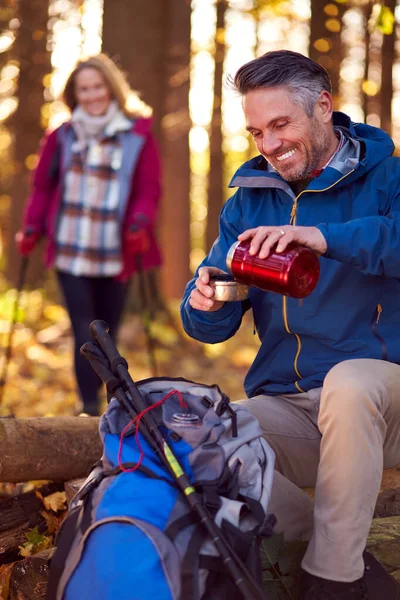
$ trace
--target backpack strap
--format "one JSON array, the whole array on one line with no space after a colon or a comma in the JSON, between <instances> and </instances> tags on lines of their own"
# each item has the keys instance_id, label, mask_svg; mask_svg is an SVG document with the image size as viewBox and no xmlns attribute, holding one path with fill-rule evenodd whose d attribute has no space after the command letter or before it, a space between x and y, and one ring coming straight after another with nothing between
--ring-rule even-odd
<instances>
[{"instance_id":1,"label":"backpack strap","mask_svg":"<svg viewBox=\"0 0 400 600\"><path fill-rule=\"evenodd\" d=\"M199 585L198 581L199 575L199 557L200 549L207 537L207 533L205 529L198 527L196 527L190 540L185 554L182 561L181 576L181 598L187 598L193 600L199 600Z\"/></svg>"},{"instance_id":2,"label":"backpack strap","mask_svg":"<svg viewBox=\"0 0 400 600\"><path fill-rule=\"evenodd\" d=\"M193 525L197 520L195 515L192 511L186 513L169 524L164 531L165 535L167 535L173 543L180 532L188 527Z\"/></svg>"},{"instance_id":3,"label":"backpack strap","mask_svg":"<svg viewBox=\"0 0 400 600\"><path fill-rule=\"evenodd\" d=\"M62 524L57 535L61 542L56 547L55 551L51 557L49 578L47 587L46 600L56 600L57 596L57 591L59 582L64 569L66 559L70 551L77 532L79 528L83 505L80 505L74 508ZM61 539L61 533L63 534Z\"/></svg>"},{"instance_id":4,"label":"backpack strap","mask_svg":"<svg viewBox=\"0 0 400 600\"><path fill-rule=\"evenodd\" d=\"M199 572L199 559L200 549L204 542L207 536L207 532L199 525L198 520L194 512L190 511L179 517L169 524L163 532L170 538L172 542L176 544L176 539L180 532L191 526L196 525L193 532L182 560L181 567L181 599L199 600L199 587L198 582Z\"/></svg>"}]
</instances>

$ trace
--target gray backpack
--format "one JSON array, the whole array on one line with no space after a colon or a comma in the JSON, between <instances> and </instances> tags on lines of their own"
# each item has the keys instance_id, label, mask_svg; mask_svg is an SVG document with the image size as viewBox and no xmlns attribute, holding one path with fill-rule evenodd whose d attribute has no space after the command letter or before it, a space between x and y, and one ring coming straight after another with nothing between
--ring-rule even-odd
<instances>
[{"instance_id":1,"label":"gray backpack","mask_svg":"<svg viewBox=\"0 0 400 600\"><path fill-rule=\"evenodd\" d=\"M47 600L160 600L241 599L242 595L232 581L215 546L153 450L129 422L129 418L114 397L100 421L100 435L104 445L103 459L93 469L87 480L70 505L69 513L58 534L55 553L51 562ZM175 456L193 484L223 535L256 582L261 586L260 540L272 533L274 519L268 512L274 466L274 454L262 436L258 421L245 407L230 402L217 386L208 386L181 379L152 378L137 384L162 432L166 436Z\"/></svg>"}]
</instances>

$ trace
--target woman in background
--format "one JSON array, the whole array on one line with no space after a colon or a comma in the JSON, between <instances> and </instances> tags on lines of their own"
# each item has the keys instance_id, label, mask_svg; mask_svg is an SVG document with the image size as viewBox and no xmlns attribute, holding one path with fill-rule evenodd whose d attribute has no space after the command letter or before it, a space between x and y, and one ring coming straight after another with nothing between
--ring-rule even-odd
<instances>
[{"instance_id":1,"label":"woman in background","mask_svg":"<svg viewBox=\"0 0 400 600\"><path fill-rule=\"evenodd\" d=\"M135 97L122 73L109 57L101 54L78 63L66 82L63 99L71 112L71 119L43 139L38 165L34 174L32 189L25 211L22 230L17 234L16 241L21 255L28 256L43 235L47 238L45 261L47 267L54 265L71 322L75 340L75 372L84 412L91 415L98 414L100 381L87 360L80 356L79 349L89 338L89 324L95 319L104 319L109 324L111 335L115 336L123 309L129 278L138 268L149 269L160 265L161 259L154 233L160 195L160 163L155 141L150 131L151 121L140 113L132 113L128 108L128 97Z\"/></svg>"}]
</instances>

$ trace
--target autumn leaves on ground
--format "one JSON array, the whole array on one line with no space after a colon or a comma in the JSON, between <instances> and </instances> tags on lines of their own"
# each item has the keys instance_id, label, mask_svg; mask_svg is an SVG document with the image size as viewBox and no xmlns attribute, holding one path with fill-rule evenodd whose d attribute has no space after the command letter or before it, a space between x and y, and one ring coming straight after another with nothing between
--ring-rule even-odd
<instances>
[{"instance_id":1,"label":"autumn leaves on ground","mask_svg":"<svg viewBox=\"0 0 400 600\"><path fill-rule=\"evenodd\" d=\"M3 391L0 415L12 414L18 417L60 415L73 415L80 408L73 375L72 358L73 345L67 313L60 305L47 302L41 291L22 292L20 299L17 323L14 330L12 356L7 372L7 381ZM244 376L257 351L257 338L253 335L251 319L246 318L239 333L232 339L222 344L205 345L188 338L181 328L177 305L167 313L160 313L151 324L152 335L158 374L162 376L182 377L203 383L218 383L223 391L236 400L244 397L243 384ZM127 359L132 377L135 381L152 376L143 321L140 315L126 312L120 331L118 346L120 353ZM0 332L3 351L2 362L4 360L9 328L15 300L15 290L9 290L0 298ZM3 366L0 361L0 372Z\"/></svg>"}]
</instances>

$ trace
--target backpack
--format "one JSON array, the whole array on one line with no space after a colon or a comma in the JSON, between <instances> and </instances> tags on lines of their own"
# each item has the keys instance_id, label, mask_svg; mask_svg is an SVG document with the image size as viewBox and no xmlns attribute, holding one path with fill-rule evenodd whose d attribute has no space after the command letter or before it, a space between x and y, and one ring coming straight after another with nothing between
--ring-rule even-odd
<instances>
[{"instance_id":1,"label":"backpack","mask_svg":"<svg viewBox=\"0 0 400 600\"><path fill-rule=\"evenodd\" d=\"M203 600L219 599L240 600L242 596L230 577L214 544L152 448L130 423L130 419L116 399L112 398L100 421L100 435L104 445L102 460L93 469L83 486L70 503L68 514L57 535L55 552L51 560L47 600ZM216 385L208 386L181 379L153 378L137 383L138 387L176 457L227 540L260 586L261 580L260 543L262 537L271 535L275 519L267 513L273 479L274 453L263 438L257 419L244 406L232 404Z\"/></svg>"}]
</instances>

